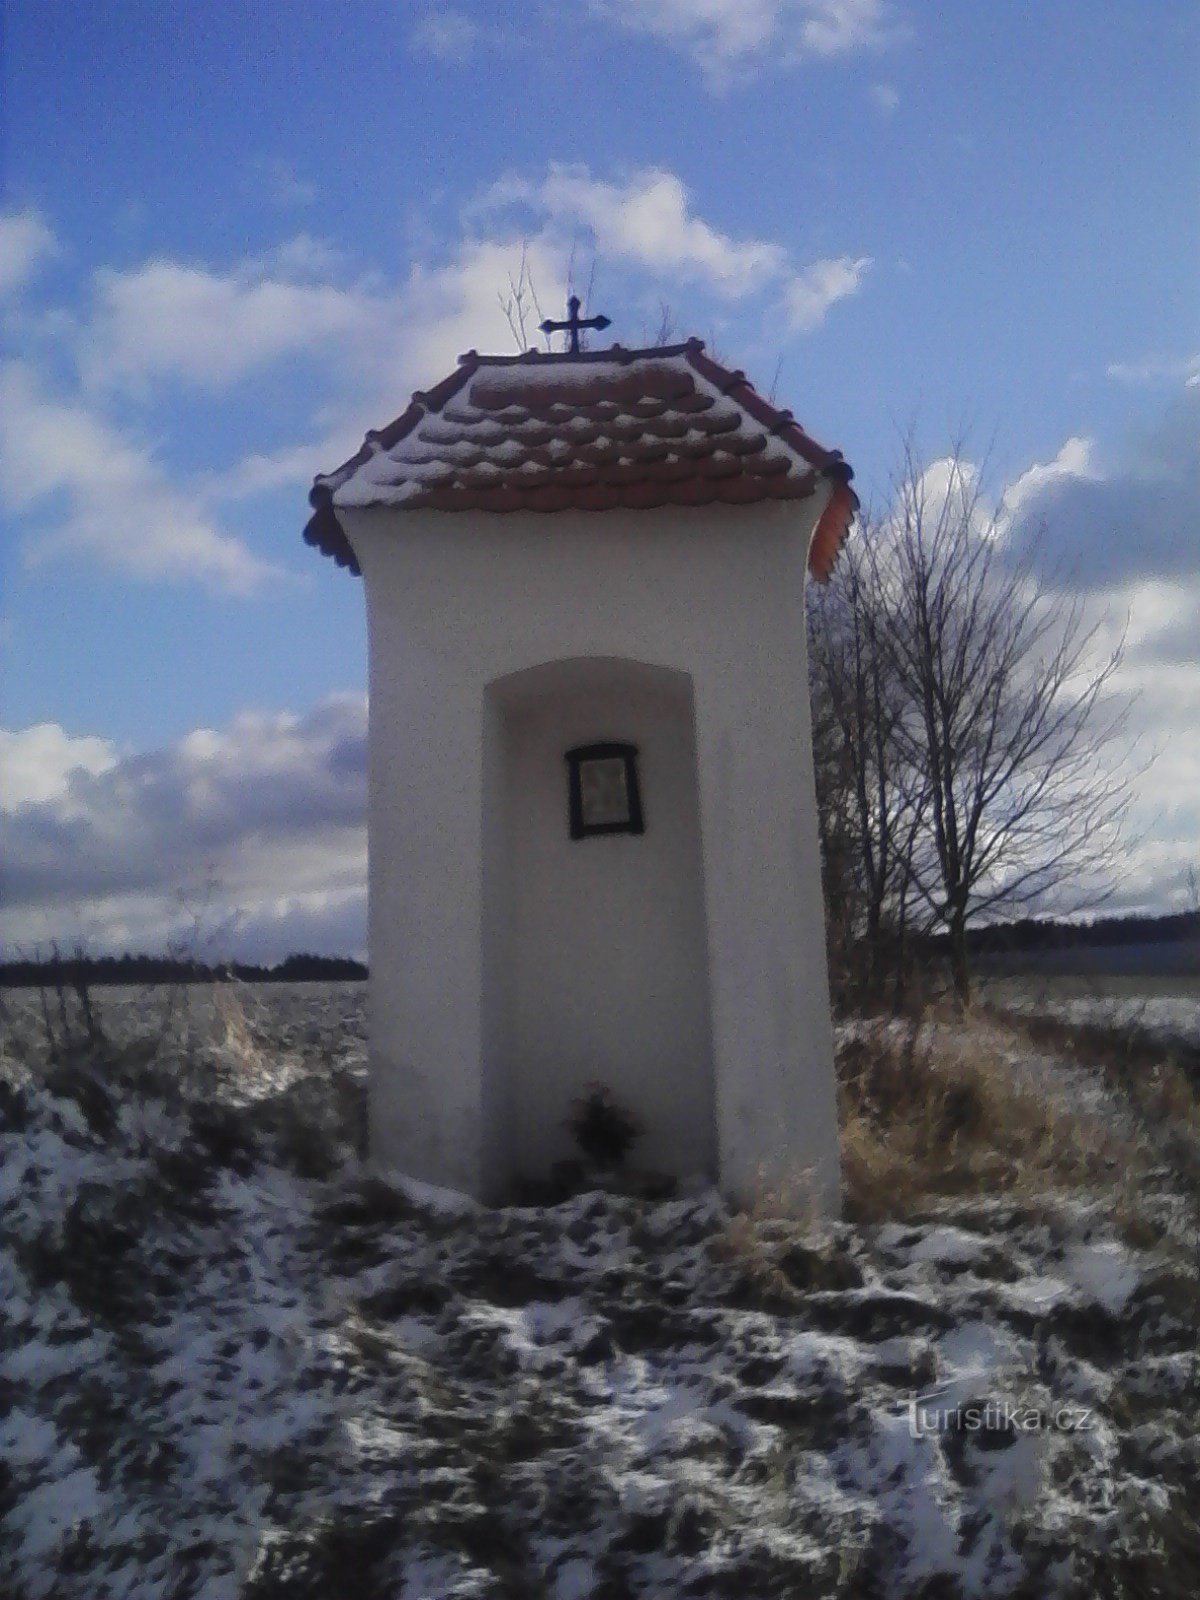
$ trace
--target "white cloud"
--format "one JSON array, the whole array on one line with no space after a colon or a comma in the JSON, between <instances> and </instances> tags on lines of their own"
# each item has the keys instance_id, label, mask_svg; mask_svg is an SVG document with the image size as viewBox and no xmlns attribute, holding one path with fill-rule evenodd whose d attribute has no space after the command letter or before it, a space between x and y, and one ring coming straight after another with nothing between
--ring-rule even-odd
<instances>
[{"instance_id":1,"label":"white cloud","mask_svg":"<svg viewBox=\"0 0 1200 1600\"><path fill-rule=\"evenodd\" d=\"M296 235L246 263L243 271L260 273L265 277L277 275L290 282L344 276L349 263L347 254L329 241L304 232Z\"/></svg>"},{"instance_id":2,"label":"white cloud","mask_svg":"<svg viewBox=\"0 0 1200 1600\"><path fill-rule=\"evenodd\" d=\"M96 310L81 345L81 363L86 380L93 385L136 387L149 379L168 377L211 388L225 387L282 358L339 340L366 336L377 310L368 292L267 276L262 262L250 262L227 274L168 260L154 260L127 272L103 270L95 274Z\"/></svg>"},{"instance_id":3,"label":"white cloud","mask_svg":"<svg viewBox=\"0 0 1200 1600\"><path fill-rule=\"evenodd\" d=\"M1132 701L1120 766L1134 777L1135 793L1116 909L1161 910L1178 903L1187 868L1200 860L1200 747L1195 735L1195 706L1200 703L1200 558L1193 533L1200 520L1200 392L1184 388L1167 411L1160 426L1102 461L1093 442L1079 435L1068 439L1050 462L1034 464L1009 485L1000 501L1011 559L1018 574L1028 562L1045 574L1052 603L1082 603L1087 626L1096 625L1096 655L1111 653L1124 636L1125 656L1114 690ZM1045 538L1025 543L1043 525Z\"/></svg>"},{"instance_id":4,"label":"white cloud","mask_svg":"<svg viewBox=\"0 0 1200 1600\"><path fill-rule=\"evenodd\" d=\"M1073 435L1062 446L1051 462L1034 463L1007 486L1001 498L1001 509L1005 519L1014 519L1036 498L1055 486L1072 479L1094 479L1098 476L1094 464L1094 442L1086 437Z\"/></svg>"},{"instance_id":5,"label":"white cloud","mask_svg":"<svg viewBox=\"0 0 1200 1600\"><path fill-rule=\"evenodd\" d=\"M712 87L721 88L772 65L794 65L805 60L838 58L884 47L896 34L885 0L592 0L593 13L629 32L653 37L695 61Z\"/></svg>"},{"instance_id":6,"label":"white cloud","mask_svg":"<svg viewBox=\"0 0 1200 1600\"><path fill-rule=\"evenodd\" d=\"M58 244L52 231L39 213L30 208L20 212L0 213L0 298L13 294L25 286L45 262L58 253Z\"/></svg>"},{"instance_id":7,"label":"white cloud","mask_svg":"<svg viewBox=\"0 0 1200 1600\"><path fill-rule=\"evenodd\" d=\"M427 387L450 370L466 349L501 352L517 347L502 305L523 258L542 301L540 309L528 299L525 344L539 344L538 324L544 315L560 314L559 296L572 268L593 253L609 275L624 271L631 300L649 287L659 300L685 281L726 301L782 293L788 298L795 332L815 329L833 304L858 290L871 259L848 257L819 262L797 274L785 248L771 241L731 237L700 215L680 178L661 168L645 169L617 182L598 179L585 167L553 165L536 179L513 174L496 182L463 210L465 237L440 263L415 263L404 283L342 291L354 306L347 337L329 340L324 368L329 398L317 420L321 436L267 452L250 451L238 462L205 478L205 492L215 504L310 481L316 464L323 470L355 450L364 432L403 410L409 388ZM263 268L261 262L242 265L231 277L238 281Z\"/></svg>"},{"instance_id":8,"label":"white cloud","mask_svg":"<svg viewBox=\"0 0 1200 1600\"><path fill-rule=\"evenodd\" d=\"M57 723L45 723L17 732L0 730L0 811L13 811L20 805L64 800L68 792L72 775L78 772L97 774L110 770L118 761L117 749L110 741L94 736L72 737Z\"/></svg>"},{"instance_id":9,"label":"white cloud","mask_svg":"<svg viewBox=\"0 0 1200 1600\"><path fill-rule=\"evenodd\" d=\"M291 484L308 486L317 470L324 471L354 452L368 428L376 428L403 410L412 389L427 388L453 370L459 355L472 348L495 353L517 348L500 300L510 275L517 274L523 253L533 281L543 289L565 282L570 250L561 240L508 238L464 241L449 259L437 265L414 264L406 281L381 301L363 322L370 334L337 351L330 362L330 399L317 420L322 432L308 441L267 452L250 452L230 468L209 475L204 481L205 495L215 503L240 499ZM529 343L539 343L538 314L530 301L526 332Z\"/></svg>"},{"instance_id":10,"label":"white cloud","mask_svg":"<svg viewBox=\"0 0 1200 1600\"><path fill-rule=\"evenodd\" d=\"M540 316L560 314L559 296L583 230L592 249L611 267L623 266L665 287L686 279L731 300L785 281L790 268L784 248L766 241L732 239L696 214L685 188L675 175L657 168L637 173L621 184L598 181L584 168L553 167L538 181L512 177L492 186L467 212L472 234L439 264L415 263L406 281L390 290L358 294L352 334L330 349L330 368L343 399L325 413L325 441L266 453L254 452L209 483L215 497L235 498L311 477L314 460L324 466L354 450L366 427L375 427L402 408L408 387L425 387L449 371L465 350L513 350L514 337L501 304L524 256L530 278L545 302L540 313L529 301L525 340L537 345Z\"/></svg>"},{"instance_id":11,"label":"white cloud","mask_svg":"<svg viewBox=\"0 0 1200 1600\"><path fill-rule=\"evenodd\" d=\"M555 293L566 277L568 252L563 244L545 236L524 241L510 237L506 239L481 239L464 242L449 261L437 267L415 266L403 293L403 319L398 339L403 351L400 367L422 388L453 369L457 356L469 349L501 351L514 349L514 338L500 302L510 275L518 271L523 248L529 273L542 294ZM538 342L536 310L531 310L530 341ZM556 303L545 310L549 316L559 314Z\"/></svg>"},{"instance_id":12,"label":"white cloud","mask_svg":"<svg viewBox=\"0 0 1200 1600\"><path fill-rule=\"evenodd\" d=\"M778 32L782 7L777 0L595 0L593 8L599 15L631 32L654 36L683 53L691 55L706 72L715 75L764 52Z\"/></svg>"},{"instance_id":13,"label":"white cloud","mask_svg":"<svg viewBox=\"0 0 1200 1600\"><path fill-rule=\"evenodd\" d=\"M795 332L808 332L820 326L832 305L858 292L865 274L872 264L872 257L843 257L817 261L793 278L787 286L785 300L790 327Z\"/></svg>"},{"instance_id":14,"label":"white cloud","mask_svg":"<svg viewBox=\"0 0 1200 1600\"><path fill-rule=\"evenodd\" d=\"M836 57L881 48L894 37L894 30L888 18L888 9L883 0L810 0L798 8L803 14L799 31L802 55L824 58Z\"/></svg>"},{"instance_id":15,"label":"white cloud","mask_svg":"<svg viewBox=\"0 0 1200 1600\"><path fill-rule=\"evenodd\" d=\"M5 933L9 946L54 937L69 943L82 933L97 949L161 943L180 926L179 895L216 885L207 918L214 925L236 918L244 925L240 946L250 954L282 955L289 948L361 949L365 931L366 842L365 833L366 700L360 693L332 696L305 715L242 713L224 730L198 729L168 749L120 757L101 739L68 740L61 730L38 728L0 735L0 750L19 753L27 803L6 818ZM68 785L63 768L75 767Z\"/></svg>"},{"instance_id":16,"label":"white cloud","mask_svg":"<svg viewBox=\"0 0 1200 1600\"><path fill-rule=\"evenodd\" d=\"M230 503L253 498L288 486L307 487L317 472L314 463L327 462L352 454L357 442L352 428L335 434L333 441L287 445L277 450L266 452L253 451L226 468L205 475L196 485L206 501L215 504Z\"/></svg>"},{"instance_id":17,"label":"white cloud","mask_svg":"<svg viewBox=\"0 0 1200 1600\"><path fill-rule=\"evenodd\" d=\"M81 402L48 397L25 364L13 361L0 370L0 488L11 511L27 516L50 500L53 504L45 513L54 525L26 542L26 556L33 564L54 555L85 553L113 568L142 579L199 580L214 588L246 594L276 572L238 540L219 531L194 496L174 486L149 451L133 444ZM65 502L61 514L53 501Z\"/></svg>"},{"instance_id":18,"label":"white cloud","mask_svg":"<svg viewBox=\"0 0 1200 1600\"><path fill-rule=\"evenodd\" d=\"M480 238L463 241L449 258L438 264L415 263L404 283L363 298L358 334L331 347L325 369L325 394L311 438L266 451L252 449L232 465L205 474L195 485L207 504L220 505L290 486L307 488L314 475L353 453L368 428L376 428L403 410L412 389L426 388L454 369L458 356L471 347L498 353L517 348L500 302L510 276L518 272L523 250L530 275L543 292L566 281L570 249L562 240L538 237L524 241L512 235L496 239ZM539 316L530 302L526 333L528 341L537 344Z\"/></svg>"},{"instance_id":19,"label":"white cloud","mask_svg":"<svg viewBox=\"0 0 1200 1600\"><path fill-rule=\"evenodd\" d=\"M760 295L786 295L795 332L815 328L833 303L858 289L870 258L843 256L798 272L783 245L725 232L701 214L679 176L663 168L645 168L619 180L603 180L581 166L553 165L536 177L501 179L464 211L464 236L440 261L416 263L402 282L349 272L348 260L328 241L303 233L225 268L156 257L121 271L97 271L88 316L63 318L57 338L73 353L83 381L79 395L52 399L29 367L9 371L16 411L9 423L9 497L20 511L65 491L68 512L39 537L33 555L85 551L142 577L197 576L218 587L246 591L267 574L266 566L219 528L219 506L306 483L356 448L364 432L403 410L408 390L435 382L465 349L513 350L514 338L500 301L523 256L545 305L528 307L525 343L537 343L541 316L556 313L577 250L601 260L607 273L622 275L621 294L643 311L686 283L725 302ZM246 385L287 361L320 359L308 437L264 448L250 436L241 457L175 484L161 460L106 418L114 399L144 405L159 385L175 384L218 393Z\"/></svg>"},{"instance_id":20,"label":"white cloud","mask_svg":"<svg viewBox=\"0 0 1200 1600\"><path fill-rule=\"evenodd\" d=\"M872 258L848 256L819 261L796 273L785 248L773 241L732 237L698 214L688 190L676 174L661 168L642 169L619 182L600 180L585 167L554 164L541 179L529 180L511 175L494 184L467 210L467 219L489 224L513 211L532 216L542 244L556 243L562 255L584 229L597 256L606 263L624 263L650 275L666 288L681 281L699 284L728 299L738 299L784 284L793 331L808 331L819 325L831 304L856 292Z\"/></svg>"},{"instance_id":21,"label":"white cloud","mask_svg":"<svg viewBox=\"0 0 1200 1600\"><path fill-rule=\"evenodd\" d=\"M1188 387L1200 386L1200 353L1189 357L1158 355L1149 356L1135 361L1110 363L1106 369L1107 376L1115 380L1132 384L1146 384L1183 382Z\"/></svg>"},{"instance_id":22,"label":"white cloud","mask_svg":"<svg viewBox=\"0 0 1200 1600\"><path fill-rule=\"evenodd\" d=\"M883 116L889 117L897 110L900 102L899 92L894 85L884 82L878 82L871 85L869 91L870 97L876 108Z\"/></svg>"},{"instance_id":23,"label":"white cloud","mask_svg":"<svg viewBox=\"0 0 1200 1600\"><path fill-rule=\"evenodd\" d=\"M441 7L428 9L414 26L409 35L410 48L419 55L426 55L443 62L462 63L468 59L479 41L481 30L468 15L452 7Z\"/></svg>"},{"instance_id":24,"label":"white cloud","mask_svg":"<svg viewBox=\"0 0 1200 1600\"><path fill-rule=\"evenodd\" d=\"M1122 860L1117 905L1124 909L1159 911L1184 908L1179 904L1189 870L1200 860L1200 743L1192 735L1195 706L1200 695L1200 665L1196 661L1166 662L1158 658L1153 628L1145 627L1145 614L1155 609L1154 585L1134 585L1119 594L1102 597L1119 623L1128 614L1130 626L1126 657L1120 673L1120 689L1131 701L1130 725L1122 740L1126 753L1120 767L1135 777L1127 846ZM1200 601L1200 592L1192 590L1193 605Z\"/></svg>"},{"instance_id":25,"label":"white cloud","mask_svg":"<svg viewBox=\"0 0 1200 1600\"><path fill-rule=\"evenodd\" d=\"M591 229L601 254L622 258L665 276L681 274L703 280L720 292L739 297L781 273L787 257L781 246L762 240L734 240L695 214L686 188L673 172L651 168L635 174L622 186L594 179L585 169L555 166L536 189L537 202L553 217L581 222Z\"/></svg>"},{"instance_id":26,"label":"white cloud","mask_svg":"<svg viewBox=\"0 0 1200 1600\"><path fill-rule=\"evenodd\" d=\"M1200 522L1200 385L1178 390L1156 428L1131 437L1123 447L1099 462L1085 439L1070 439L1052 464L1031 468L1007 493L1017 544L1044 522L1058 548L1074 553L1078 560L1077 588L1106 589L1135 577L1143 581L1160 580L1191 586L1200 584L1200 548L1195 535Z\"/></svg>"}]
</instances>

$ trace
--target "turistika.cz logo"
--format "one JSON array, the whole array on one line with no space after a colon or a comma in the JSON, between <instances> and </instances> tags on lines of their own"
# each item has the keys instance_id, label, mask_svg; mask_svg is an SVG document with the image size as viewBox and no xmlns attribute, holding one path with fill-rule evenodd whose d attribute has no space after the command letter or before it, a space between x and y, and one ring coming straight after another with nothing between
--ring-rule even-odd
<instances>
[{"instance_id":1,"label":"turistika.cz logo","mask_svg":"<svg viewBox=\"0 0 1200 1600\"><path fill-rule=\"evenodd\" d=\"M942 1434L971 1433L1004 1435L1009 1438L1017 1434L1090 1431L1094 1426L1092 1408L1075 1405L1063 1405L1048 1410L1007 1400L948 1401L949 1385L915 1397L908 1402L909 1432L914 1439Z\"/></svg>"}]
</instances>

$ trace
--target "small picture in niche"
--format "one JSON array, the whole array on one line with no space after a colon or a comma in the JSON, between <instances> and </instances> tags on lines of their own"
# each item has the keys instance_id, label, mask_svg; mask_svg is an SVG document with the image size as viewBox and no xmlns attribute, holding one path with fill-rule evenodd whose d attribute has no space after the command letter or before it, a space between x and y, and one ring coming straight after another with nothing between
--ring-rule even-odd
<instances>
[{"instance_id":1,"label":"small picture in niche","mask_svg":"<svg viewBox=\"0 0 1200 1600\"><path fill-rule=\"evenodd\" d=\"M584 761L580 766L581 816L584 827L626 823L630 820L625 760L617 756Z\"/></svg>"},{"instance_id":2,"label":"small picture in niche","mask_svg":"<svg viewBox=\"0 0 1200 1600\"><path fill-rule=\"evenodd\" d=\"M637 773L637 747L631 744L609 742L577 747L567 753L569 784L570 836L577 839L596 834L627 833L641 834L644 830Z\"/></svg>"}]
</instances>

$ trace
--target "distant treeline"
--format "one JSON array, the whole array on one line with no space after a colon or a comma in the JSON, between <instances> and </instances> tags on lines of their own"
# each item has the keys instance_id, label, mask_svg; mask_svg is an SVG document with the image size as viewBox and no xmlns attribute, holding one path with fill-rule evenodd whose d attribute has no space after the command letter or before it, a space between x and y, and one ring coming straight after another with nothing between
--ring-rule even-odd
<instances>
[{"instance_id":1,"label":"distant treeline","mask_svg":"<svg viewBox=\"0 0 1200 1600\"><path fill-rule=\"evenodd\" d=\"M128 953L118 956L59 955L0 963L0 987L36 987L59 984L124 985L203 983L237 980L252 982L349 981L366 979L369 970L363 963L349 958L300 953L289 954L282 962L269 966L238 962L214 964L142 953Z\"/></svg>"},{"instance_id":2,"label":"distant treeline","mask_svg":"<svg viewBox=\"0 0 1200 1600\"><path fill-rule=\"evenodd\" d=\"M1200 911L1161 916L1123 916L1076 922L1030 919L981 927L968 931L968 948L975 954L1047 950L1096 948L1138 944L1164 944L1200 939ZM928 941L929 948L940 951L946 944L946 935L934 935Z\"/></svg>"}]
</instances>

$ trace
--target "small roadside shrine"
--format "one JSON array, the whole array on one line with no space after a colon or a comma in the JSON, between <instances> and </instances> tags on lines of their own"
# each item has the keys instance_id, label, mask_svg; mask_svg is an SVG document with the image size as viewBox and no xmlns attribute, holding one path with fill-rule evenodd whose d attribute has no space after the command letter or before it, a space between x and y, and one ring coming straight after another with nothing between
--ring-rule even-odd
<instances>
[{"instance_id":1,"label":"small roadside shrine","mask_svg":"<svg viewBox=\"0 0 1200 1600\"><path fill-rule=\"evenodd\" d=\"M737 1198L809 1175L821 1205L838 1206L837 1118L806 668L805 582L827 578L856 506L849 466L693 341L663 348L579 350L575 304L567 353L460 357L458 368L313 487L306 540L365 581L370 667L369 804L370 1108L372 1155L380 1166L497 1201L575 1152L564 1119L585 1086L599 1083L641 1123L638 1165L682 1178L703 1175Z\"/></svg>"}]
</instances>

